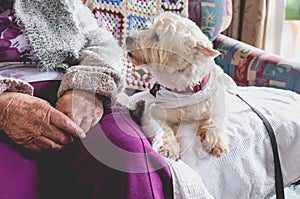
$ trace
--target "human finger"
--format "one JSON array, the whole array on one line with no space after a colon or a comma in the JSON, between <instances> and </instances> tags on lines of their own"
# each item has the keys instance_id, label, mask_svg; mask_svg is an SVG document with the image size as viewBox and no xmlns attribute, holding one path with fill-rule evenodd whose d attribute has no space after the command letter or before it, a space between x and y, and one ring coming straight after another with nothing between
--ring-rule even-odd
<instances>
[{"instance_id":1,"label":"human finger","mask_svg":"<svg viewBox=\"0 0 300 199\"><path fill-rule=\"evenodd\" d=\"M85 118L81 121L80 126L84 131L86 133L89 131L92 126L93 118L91 117L87 117Z\"/></svg>"},{"instance_id":2,"label":"human finger","mask_svg":"<svg viewBox=\"0 0 300 199\"><path fill-rule=\"evenodd\" d=\"M62 131L55 126L50 124L45 128L42 129L42 135L51 140L57 143L62 145L66 145L72 143L73 139L72 136Z\"/></svg>"},{"instance_id":3,"label":"human finger","mask_svg":"<svg viewBox=\"0 0 300 199\"><path fill-rule=\"evenodd\" d=\"M35 139L32 143L36 145L42 149L51 150L61 150L65 147L62 145L58 144L47 138L43 136L39 136L41 137Z\"/></svg>"},{"instance_id":4,"label":"human finger","mask_svg":"<svg viewBox=\"0 0 300 199\"><path fill-rule=\"evenodd\" d=\"M35 144L33 143L29 143L31 144L23 145L25 149L26 147L26 149L31 151L34 152L38 152L36 153L41 152L43 151L42 148L41 148Z\"/></svg>"},{"instance_id":5,"label":"human finger","mask_svg":"<svg viewBox=\"0 0 300 199\"><path fill-rule=\"evenodd\" d=\"M59 111L55 109L51 110L50 123L70 134L76 137L83 138L87 137L86 136L83 130L73 121L68 117Z\"/></svg>"},{"instance_id":6,"label":"human finger","mask_svg":"<svg viewBox=\"0 0 300 199\"><path fill-rule=\"evenodd\" d=\"M79 126L80 126L81 130L82 129L81 124L83 120L84 119L80 116L82 115L77 115L77 116L72 118L73 121ZM85 131L84 130L84 132L85 132Z\"/></svg>"},{"instance_id":7,"label":"human finger","mask_svg":"<svg viewBox=\"0 0 300 199\"><path fill-rule=\"evenodd\" d=\"M101 118L94 118L91 124L91 128L92 127L99 123L99 122Z\"/></svg>"}]
</instances>

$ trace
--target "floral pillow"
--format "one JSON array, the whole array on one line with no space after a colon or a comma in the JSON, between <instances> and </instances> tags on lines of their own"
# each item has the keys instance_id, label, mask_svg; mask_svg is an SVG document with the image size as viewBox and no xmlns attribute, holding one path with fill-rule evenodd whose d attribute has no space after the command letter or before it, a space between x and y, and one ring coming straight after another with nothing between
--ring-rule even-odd
<instances>
[{"instance_id":1,"label":"floral pillow","mask_svg":"<svg viewBox=\"0 0 300 199\"><path fill-rule=\"evenodd\" d=\"M15 17L11 16L0 16L0 62L18 61L21 62L32 62L33 59L34 61L34 56L32 55L32 51L27 39L23 33L20 26L19 27L18 21Z\"/></svg>"}]
</instances>

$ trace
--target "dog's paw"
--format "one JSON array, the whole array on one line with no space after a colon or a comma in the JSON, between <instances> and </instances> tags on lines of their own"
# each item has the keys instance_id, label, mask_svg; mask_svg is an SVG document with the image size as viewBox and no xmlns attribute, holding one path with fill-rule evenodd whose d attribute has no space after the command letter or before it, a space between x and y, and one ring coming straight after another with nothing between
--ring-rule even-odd
<instances>
[{"instance_id":1,"label":"dog's paw","mask_svg":"<svg viewBox=\"0 0 300 199\"><path fill-rule=\"evenodd\" d=\"M173 160L178 160L180 157L180 152L181 148L179 143L175 142L171 143L161 146L159 150L158 151L160 155L164 156Z\"/></svg>"},{"instance_id":2,"label":"dog's paw","mask_svg":"<svg viewBox=\"0 0 300 199\"><path fill-rule=\"evenodd\" d=\"M210 155L214 156L219 157L228 152L228 150L226 146L224 144L221 139L217 139L219 140L217 142L209 152Z\"/></svg>"}]
</instances>

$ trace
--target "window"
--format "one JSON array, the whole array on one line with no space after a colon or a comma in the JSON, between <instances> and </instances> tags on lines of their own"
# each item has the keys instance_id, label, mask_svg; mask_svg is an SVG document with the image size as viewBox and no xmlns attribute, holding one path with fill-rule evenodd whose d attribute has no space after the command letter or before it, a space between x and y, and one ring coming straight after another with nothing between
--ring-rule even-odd
<instances>
[{"instance_id":1,"label":"window","mask_svg":"<svg viewBox=\"0 0 300 199\"><path fill-rule=\"evenodd\" d=\"M285 19L283 23L282 35L281 44L281 55L287 58L292 59L299 62L300 60L300 1L298 0L286 0L285 7Z\"/></svg>"},{"instance_id":2,"label":"window","mask_svg":"<svg viewBox=\"0 0 300 199\"><path fill-rule=\"evenodd\" d=\"M300 1L298 0L286 0L285 15L285 20L300 20Z\"/></svg>"},{"instance_id":3,"label":"window","mask_svg":"<svg viewBox=\"0 0 300 199\"><path fill-rule=\"evenodd\" d=\"M266 32L265 47L266 51L277 54L293 61L300 62L300 0L278 0L273 2L269 4L268 8L267 27Z\"/></svg>"}]
</instances>

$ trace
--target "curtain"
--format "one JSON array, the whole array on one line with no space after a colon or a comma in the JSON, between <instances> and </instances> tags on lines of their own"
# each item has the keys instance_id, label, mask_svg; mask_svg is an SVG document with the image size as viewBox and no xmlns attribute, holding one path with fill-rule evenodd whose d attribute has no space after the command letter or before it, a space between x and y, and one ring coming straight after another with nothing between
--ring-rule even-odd
<instances>
[{"instance_id":1,"label":"curtain","mask_svg":"<svg viewBox=\"0 0 300 199\"><path fill-rule=\"evenodd\" d=\"M267 9L269 0L232 0L233 6L233 13L232 20L231 24L227 30L222 33L230 37L249 44L262 49L264 48L265 30L267 18Z\"/></svg>"},{"instance_id":2,"label":"curtain","mask_svg":"<svg viewBox=\"0 0 300 199\"><path fill-rule=\"evenodd\" d=\"M282 56L285 58L298 62L300 61L300 20L285 20L285 9L287 4L287 0L280 0L278 1L274 1L268 8L269 11L267 24L265 46L265 50L272 53ZM294 8L299 10L300 5L300 1L294 1L297 3L292 5L297 7Z\"/></svg>"},{"instance_id":3,"label":"curtain","mask_svg":"<svg viewBox=\"0 0 300 199\"><path fill-rule=\"evenodd\" d=\"M264 49L268 52L273 53L279 55L281 54L281 44L284 26L285 20L285 0L277 0L275 1L271 1L273 2L268 5L268 16L266 28L265 47Z\"/></svg>"},{"instance_id":4,"label":"curtain","mask_svg":"<svg viewBox=\"0 0 300 199\"><path fill-rule=\"evenodd\" d=\"M283 22L282 36L281 41L280 51L280 55L284 57L292 60L298 62L300 61L300 21L298 20L287 20Z\"/></svg>"}]
</instances>

